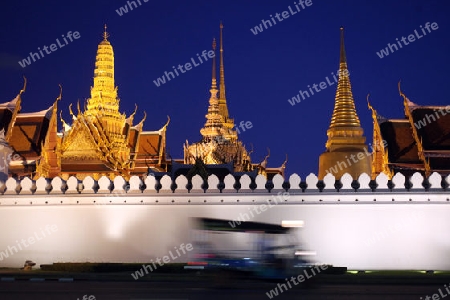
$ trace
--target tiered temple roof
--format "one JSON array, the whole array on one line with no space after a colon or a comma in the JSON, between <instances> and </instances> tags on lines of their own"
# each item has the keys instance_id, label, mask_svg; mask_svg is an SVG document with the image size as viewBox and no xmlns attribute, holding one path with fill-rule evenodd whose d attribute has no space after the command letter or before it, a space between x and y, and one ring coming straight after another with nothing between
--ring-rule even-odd
<instances>
[{"instance_id":1,"label":"tiered temple roof","mask_svg":"<svg viewBox=\"0 0 450 300\"><path fill-rule=\"evenodd\" d=\"M401 91L399 86L400 95L404 98L405 119L386 119L379 116L373 107L369 106L371 108L374 122L374 142L381 143L384 139L386 147L374 156L372 176L384 173L391 177L396 173L401 173L407 176L411 175L417 171L428 177L432 172L436 172L442 175L446 175L450 174L450 106L421 106L414 103L407 98Z\"/></svg>"},{"instance_id":2,"label":"tiered temple roof","mask_svg":"<svg viewBox=\"0 0 450 300\"><path fill-rule=\"evenodd\" d=\"M58 103L61 98L61 93L50 108L39 112L25 113L20 112L23 89L14 100L0 105L0 127L5 131L5 140L13 150L21 158L10 162L9 174L16 177L27 176L35 178L41 177L52 178L56 176L67 178L73 175L80 179L89 176L97 179L104 175L111 177L119 175L129 179L132 175L146 175L150 169L158 172L167 171L167 166L165 148L167 123L158 131L143 131L143 125L145 118L137 124L133 125L134 118L136 111L129 117L119 112L119 99L117 95L117 87L114 82L114 54L113 49L109 41L105 25L105 31L103 39L98 46L94 75L94 84L91 90L91 97L87 100L86 109L82 111L78 102L78 113L74 115L70 105L69 110L72 116L71 126L61 118L63 132L58 132Z\"/></svg>"},{"instance_id":3,"label":"tiered temple roof","mask_svg":"<svg viewBox=\"0 0 450 300\"><path fill-rule=\"evenodd\" d=\"M205 178L210 174L215 174L222 179L228 174L239 175L247 174L254 178L261 173L270 179L277 174L284 175L285 163L279 168L266 168L268 156L259 164L251 164L250 155L238 138L233 119L229 116L225 92L225 81L224 77L222 25L221 23L220 44L220 93L217 87L214 58L210 103L205 125L201 130L202 141L191 145L185 144L185 156L183 160L166 159L166 132L170 119L161 129L154 131L143 131L146 114L139 123L133 124L137 109L129 116L119 112L118 90L114 80L114 52L105 26L103 40L99 43L96 58L93 84L90 97L83 106L77 103L77 113L72 112L72 105L68 107L72 121L66 123L58 106L62 97L62 88L59 96L49 108L40 112L22 113L21 108L22 95L25 90L26 84L14 100L0 104L0 128L4 130L1 139L8 147L4 152L13 152L16 159L9 163L9 176L20 178L26 176L33 178L53 178L58 176L65 179L75 175L80 181L89 175L95 180L103 176L113 177L120 176L126 179L134 175L145 177L150 173L160 177L169 173L172 177L182 174L190 176L201 173ZM62 125L62 131L57 129Z\"/></svg>"}]
</instances>

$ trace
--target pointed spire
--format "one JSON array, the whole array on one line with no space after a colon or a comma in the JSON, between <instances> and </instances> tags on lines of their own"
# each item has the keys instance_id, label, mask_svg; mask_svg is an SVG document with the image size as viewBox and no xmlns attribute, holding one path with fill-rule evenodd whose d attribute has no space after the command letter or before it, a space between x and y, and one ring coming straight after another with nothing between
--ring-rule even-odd
<instances>
[{"instance_id":1,"label":"pointed spire","mask_svg":"<svg viewBox=\"0 0 450 300\"><path fill-rule=\"evenodd\" d=\"M357 115L353 98L347 65L345 50L344 39L344 30L341 26L340 57L339 72L339 76L338 85L335 98L335 105L330 126L330 129L336 127L360 127L360 121Z\"/></svg>"},{"instance_id":2,"label":"pointed spire","mask_svg":"<svg viewBox=\"0 0 450 300\"><path fill-rule=\"evenodd\" d=\"M225 86L224 69L223 50L223 25L221 21L220 26L220 96L219 96L221 100L225 100L226 99L225 90Z\"/></svg>"},{"instance_id":3,"label":"pointed spire","mask_svg":"<svg viewBox=\"0 0 450 300\"><path fill-rule=\"evenodd\" d=\"M221 21L220 26L220 77L219 100L219 109L220 113L223 117L227 125L226 125L230 130L234 125L234 121L233 120L229 118L229 114L227 105L226 96L224 69L223 45L223 25Z\"/></svg>"},{"instance_id":4,"label":"pointed spire","mask_svg":"<svg viewBox=\"0 0 450 300\"><path fill-rule=\"evenodd\" d=\"M216 67L215 55L212 61L212 85L210 90L211 96L209 102L208 112L206 116L206 122L204 126L200 131L204 141L209 141L213 140L218 141L233 141L237 140L237 133L231 129L234 125L228 117L228 111L225 99L217 98ZM221 81L220 85L222 91L224 82L222 78L223 74L223 60L221 54ZM212 48L215 54L216 44L215 39L213 39ZM221 35L221 51L223 50L222 41L222 32ZM223 27L221 23L221 30Z\"/></svg>"},{"instance_id":5,"label":"pointed spire","mask_svg":"<svg viewBox=\"0 0 450 300\"><path fill-rule=\"evenodd\" d=\"M104 41L107 41L107 39L109 36L109 34L107 32L107 26L105 23L104 28L104 34L103 32Z\"/></svg>"},{"instance_id":6,"label":"pointed spire","mask_svg":"<svg viewBox=\"0 0 450 300\"><path fill-rule=\"evenodd\" d=\"M216 59L215 61L216 56L214 55L212 61L212 84L211 89L217 91L217 87L216 72ZM215 55L216 46L216 41L214 37L212 45L212 49L214 53Z\"/></svg>"},{"instance_id":7,"label":"pointed spire","mask_svg":"<svg viewBox=\"0 0 450 300\"><path fill-rule=\"evenodd\" d=\"M98 46L95 64L94 75L94 81L93 86L91 89L91 97L88 101L87 106L87 112L91 115L96 115L100 113L100 111L105 111L117 117L120 113L118 112L119 106L119 101L117 95L117 87L115 86L114 73L114 53L112 45L107 39L109 35L107 31L107 27L105 24L103 36L103 39Z\"/></svg>"},{"instance_id":8,"label":"pointed spire","mask_svg":"<svg viewBox=\"0 0 450 300\"><path fill-rule=\"evenodd\" d=\"M323 179L327 173L332 173L337 180L345 173L349 174L354 178L358 178L362 173L371 174L371 162L369 156L362 157L364 159L359 159L359 153L363 153L367 151L366 139L357 114L351 88L345 50L344 39L344 30L341 26L340 31L340 47L339 70L339 76L335 99L335 103L330 126L327 132L328 139L326 143L326 151L319 156L319 179ZM344 164L345 168L341 169L341 162L345 162L345 159L357 155L359 160L355 163ZM330 172L330 170L335 170L335 166L339 166L339 170Z\"/></svg>"},{"instance_id":9,"label":"pointed spire","mask_svg":"<svg viewBox=\"0 0 450 300\"><path fill-rule=\"evenodd\" d=\"M340 64L346 63L346 57L344 41L344 29L342 26L340 29L341 34L340 49Z\"/></svg>"}]
</instances>

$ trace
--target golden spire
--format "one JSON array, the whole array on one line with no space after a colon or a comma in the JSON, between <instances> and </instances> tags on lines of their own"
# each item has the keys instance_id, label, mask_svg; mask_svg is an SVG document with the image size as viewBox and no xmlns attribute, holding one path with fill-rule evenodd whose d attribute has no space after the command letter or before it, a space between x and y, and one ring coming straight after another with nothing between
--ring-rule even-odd
<instances>
[{"instance_id":1,"label":"golden spire","mask_svg":"<svg viewBox=\"0 0 450 300\"><path fill-rule=\"evenodd\" d=\"M223 133L225 132L224 127L224 117L220 114L219 105L219 101L217 98L217 93L216 74L215 63L216 65L215 54L212 61L212 85L210 90L211 96L209 102L208 112L205 116L207 120L204 126L200 131L205 141L211 141L212 139L216 139L222 140ZM213 38L212 48L215 53L216 47L216 42Z\"/></svg>"},{"instance_id":2,"label":"golden spire","mask_svg":"<svg viewBox=\"0 0 450 300\"><path fill-rule=\"evenodd\" d=\"M220 95L220 99L224 100L226 99L225 92L225 87L224 70L223 51L223 25L221 21L220 26Z\"/></svg>"},{"instance_id":3,"label":"golden spire","mask_svg":"<svg viewBox=\"0 0 450 300\"><path fill-rule=\"evenodd\" d=\"M212 85L211 90L216 90L216 94L217 92L217 88L216 71L216 56L214 55L212 62ZM213 41L212 48L215 54L216 46L216 41L214 37Z\"/></svg>"},{"instance_id":4,"label":"golden spire","mask_svg":"<svg viewBox=\"0 0 450 300\"><path fill-rule=\"evenodd\" d=\"M119 119L123 119L122 118L119 112L119 100L117 96L117 87L115 86L114 75L114 52L111 44L107 39L109 35L105 24L105 30L103 34L103 40L99 43L96 58L94 74L94 84L91 90L91 97L88 101L86 114L91 115L99 115L108 116Z\"/></svg>"},{"instance_id":5,"label":"golden spire","mask_svg":"<svg viewBox=\"0 0 450 300\"><path fill-rule=\"evenodd\" d=\"M328 139L326 143L326 150L319 158L319 179L323 179L327 173L332 173L337 180L345 173L349 173L354 179L363 173L371 174L371 165L370 154L367 154L367 146L365 142L364 132L360 125L360 121L357 115L353 98L347 65L344 41L344 30L341 26L340 31L340 48L339 71L339 77L335 99L335 103L330 125L327 133ZM358 160L353 160L357 156Z\"/></svg>"},{"instance_id":6,"label":"golden spire","mask_svg":"<svg viewBox=\"0 0 450 300\"><path fill-rule=\"evenodd\" d=\"M339 73L339 78L338 85L335 98L335 105L333 113L331 122L330 129L336 127L360 127L360 122L356 112L355 106L350 84L349 75L346 58L344 42L344 30L341 26L340 58Z\"/></svg>"},{"instance_id":7,"label":"golden spire","mask_svg":"<svg viewBox=\"0 0 450 300\"><path fill-rule=\"evenodd\" d=\"M228 121L229 115L226 101L226 97L224 67L223 46L223 25L221 21L220 26L220 83L219 104L219 108L220 114L224 117L225 121ZM230 127L231 129L234 125L234 124L230 124L233 126Z\"/></svg>"},{"instance_id":8,"label":"golden spire","mask_svg":"<svg viewBox=\"0 0 450 300\"><path fill-rule=\"evenodd\" d=\"M229 118L225 94L224 68L223 59L223 25L221 22L220 27L220 95L218 99L218 95L216 76L216 62L215 55L212 61L212 83L210 91L211 93L207 114L205 115L206 121L203 127L200 131L202 138L200 142L189 145L187 140L184 146L184 162L191 164L197 163L199 158L205 164L216 164L233 163L233 169L238 172L253 170L253 166L251 163L250 157L241 141L238 140L237 131L233 129L234 125L234 120ZM213 50L215 53L216 43L213 40Z\"/></svg>"},{"instance_id":9,"label":"golden spire","mask_svg":"<svg viewBox=\"0 0 450 300\"><path fill-rule=\"evenodd\" d=\"M105 23L104 27L104 31L103 38L104 36L104 41L107 41L107 39L109 36L109 34L107 32L107 26Z\"/></svg>"},{"instance_id":10,"label":"golden spire","mask_svg":"<svg viewBox=\"0 0 450 300\"><path fill-rule=\"evenodd\" d=\"M355 105L352 93L347 64L344 41L344 30L341 26L340 51L339 77L335 99L335 104L328 133L328 140L326 145L327 149L333 148L334 145L341 144L365 144L365 139L363 136L363 130L360 125L360 121L355 108ZM340 141L339 139L344 139Z\"/></svg>"}]
</instances>

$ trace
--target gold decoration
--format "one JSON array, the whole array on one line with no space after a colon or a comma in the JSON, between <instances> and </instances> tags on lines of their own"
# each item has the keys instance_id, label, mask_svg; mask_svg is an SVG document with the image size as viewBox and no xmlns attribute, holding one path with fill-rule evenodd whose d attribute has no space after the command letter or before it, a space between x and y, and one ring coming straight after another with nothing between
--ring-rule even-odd
<instances>
[{"instance_id":1,"label":"gold decoration","mask_svg":"<svg viewBox=\"0 0 450 300\"><path fill-rule=\"evenodd\" d=\"M410 125L415 142L417 143L418 155L420 159L424 164L425 172L425 177L429 177L431 173L431 168L429 164L429 162L425 156L423 146L422 140L419 136L417 131L409 105L410 101L406 96L401 90L401 81L399 81L398 86L399 93L400 95L404 100L405 115L407 116L408 120L410 123Z\"/></svg>"},{"instance_id":2,"label":"gold decoration","mask_svg":"<svg viewBox=\"0 0 450 300\"><path fill-rule=\"evenodd\" d=\"M234 120L229 118L227 105L225 95L225 86L223 56L223 37L222 32L223 26L221 23L220 28L220 95L217 99L218 92L216 78L216 64L215 55L212 61L212 82L210 92L209 106L206 116L206 121L204 126L200 131L203 139L199 142L191 145L186 141L184 148L184 162L187 164L197 164L199 159L205 164L222 164L233 163L235 171L251 171L250 157L241 141L238 140L237 132L233 129L234 125ZM212 49L215 51L217 42L213 39Z\"/></svg>"},{"instance_id":3,"label":"gold decoration","mask_svg":"<svg viewBox=\"0 0 450 300\"><path fill-rule=\"evenodd\" d=\"M385 149L380 127L379 125L377 112L372 106L369 101L369 93L367 97L368 108L372 111L373 127L373 142L372 165L372 171L371 178L374 179L381 173L385 173L390 180L394 175L394 173L389 167L388 149Z\"/></svg>"},{"instance_id":4,"label":"gold decoration","mask_svg":"<svg viewBox=\"0 0 450 300\"><path fill-rule=\"evenodd\" d=\"M348 173L355 179L363 173L371 174L371 170L370 157L366 155L367 151L366 139L357 114L351 88L345 50L344 39L344 29L340 28L341 37L340 42L339 78L335 98L335 104L331 120L330 126L327 132L328 139L326 143L326 151L322 153L319 159L319 179L323 179L328 172L332 173L338 180L344 173ZM351 161L350 158L359 155L357 154L362 153L366 156L361 159Z\"/></svg>"}]
</instances>

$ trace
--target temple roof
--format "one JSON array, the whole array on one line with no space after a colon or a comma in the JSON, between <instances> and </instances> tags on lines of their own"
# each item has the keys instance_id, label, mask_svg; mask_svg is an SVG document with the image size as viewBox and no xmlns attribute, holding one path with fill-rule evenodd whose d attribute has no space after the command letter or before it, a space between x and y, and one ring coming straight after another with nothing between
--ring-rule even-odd
<instances>
[{"instance_id":1,"label":"temple roof","mask_svg":"<svg viewBox=\"0 0 450 300\"><path fill-rule=\"evenodd\" d=\"M433 171L437 171L442 174L446 174L450 173L450 115L447 111L448 106L421 106L409 100L400 90L400 94L404 99L406 119L395 119L387 120L377 119L381 131L382 137L387 143L389 166L396 172L401 172L405 175L410 175L416 171L420 171L426 174Z\"/></svg>"},{"instance_id":2,"label":"temple roof","mask_svg":"<svg viewBox=\"0 0 450 300\"><path fill-rule=\"evenodd\" d=\"M14 112L19 109L20 109L20 94L18 94L14 99L8 102L2 103L0 105L0 129L4 129L5 131L5 135L7 135L8 128L10 127L10 124L14 117Z\"/></svg>"},{"instance_id":3,"label":"temple roof","mask_svg":"<svg viewBox=\"0 0 450 300\"><path fill-rule=\"evenodd\" d=\"M446 107L432 106L422 106L413 108L411 111L414 123L417 129L419 137L422 139L422 144L425 151L432 150L445 150L450 151L450 114L446 112Z\"/></svg>"},{"instance_id":4,"label":"temple roof","mask_svg":"<svg viewBox=\"0 0 450 300\"><path fill-rule=\"evenodd\" d=\"M6 132L7 130L9 125L12 119L13 113L12 111L7 108L1 108L0 106L0 127L1 129L5 129Z\"/></svg>"},{"instance_id":5,"label":"temple roof","mask_svg":"<svg viewBox=\"0 0 450 300\"><path fill-rule=\"evenodd\" d=\"M145 132L141 132L139 136L139 140L138 155L140 156L144 156L151 157L158 156L161 151L163 146L162 141L163 137L159 131L149 131Z\"/></svg>"},{"instance_id":6,"label":"temple roof","mask_svg":"<svg viewBox=\"0 0 450 300\"><path fill-rule=\"evenodd\" d=\"M380 124L380 128L383 139L387 142L388 154L390 163L412 163L423 164L420 159L418 155L418 149L414 139L411 133L411 128L408 120L388 120Z\"/></svg>"},{"instance_id":7,"label":"temple roof","mask_svg":"<svg viewBox=\"0 0 450 300\"><path fill-rule=\"evenodd\" d=\"M36 159L40 157L41 153L41 145L47 134L49 127L49 122L52 111L52 106L49 109L38 112L26 113L18 113L12 132L12 138L9 142L12 148L27 159Z\"/></svg>"},{"instance_id":8,"label":"temple roof","mask_svg":"<svg viewBox=\"0 0 450 300\"><path fill-rule=\"evenodd\" d=\"M138 132L135 128L130 131L130 139L132 139L135 144L133 146L135 156L134 161L134 167L132 171L133 174L137 174L146 173L149 168L159 171L164 171L161 168L163 164L166 165L165 156L166 156L165 149L165 138L166 131L164 126L161 130L157 131L146 131L138 133Z\"/></svg>"}]
</instances>

